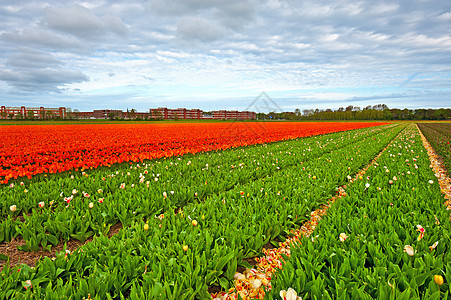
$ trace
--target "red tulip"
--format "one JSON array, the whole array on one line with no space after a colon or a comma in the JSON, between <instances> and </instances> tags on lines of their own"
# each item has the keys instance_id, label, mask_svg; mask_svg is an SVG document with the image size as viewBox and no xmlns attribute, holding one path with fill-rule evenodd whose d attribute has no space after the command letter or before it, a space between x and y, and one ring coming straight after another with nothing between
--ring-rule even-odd
<instances>
[{"instance_id":1,"label":"red tulip","mask_svg":"<svg viewBox=\"0 0 451 300\"><path fill-rule=\"evenodd\" d=\"M384 124L371 122L353 123L336 122L324 123L320 122L302 123L295 122L277 123L237 123L230 127L230 123L182 123L154 124L98 124L76 125L34 125L32 134L28 126L0 126L0 134L2 138L2 152L0 156L0 183L6 184L12 178L25 177L30 178L34 175L44 173L59 173L71 170L80 171L90 170L100 166L109 166L116 163L129 162L141 162L146 159L152 159L235 147L258 144L341 131L376 126Z\"/></svg>"}]
</instances>

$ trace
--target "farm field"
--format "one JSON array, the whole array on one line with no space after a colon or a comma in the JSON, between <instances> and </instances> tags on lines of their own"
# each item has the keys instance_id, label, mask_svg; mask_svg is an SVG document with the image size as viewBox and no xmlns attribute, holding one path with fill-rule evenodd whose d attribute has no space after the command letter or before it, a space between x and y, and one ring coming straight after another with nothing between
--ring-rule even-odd
<instances>
[{"instance_id":1,"label":"farm field","mask_svg":"<svg viewBox=\"0 0 451 300\"><path fill-rule=\"evenodd\" d=\"M348 186L346 200L338 202L330 208L318 227L313 238L303 237L291 253L291 257L276 276L273 287L267 299L279 299L278 291L291 287L304 299L316 298L327 299L334 298L351 299L448 299L450 295L451 267L450 213L443 204L445 200L440 192L436 177L429 167L430 161L422 144L418 130L410 124L364 175L363 179L357 181Z\"/></svg>"},{"instance_id":2,"label":"farm field","mask_svg":"<svg viewBox=\"0 0 451 300\"><path fill-rule=\"evenodd\" d=\"M310 218L312 212L328 202L345 184L347 195L331 207L312 237L301 238L301 245L294 248L280 272L264 274L251 294L242 292L242 298L259 298L280 299L280 291L292 288L304 299L343 298L400 298L448 297L451 272L449 244L450 219L427 155L415 126L402 124L377 126L373 123L291 123L272 123L273 127L226 127L230 124L215 124L210 131L188 124L185 129L159 128L160 140L139 126L108 140L118 130L103 128L103 136L90 128L77 130L84 139L78 143L71 139L58 144L61 139L52 128L42 138L51 151L49 156L38 143L23 147L32 149L24 156L18 155L17 146L27 140L20 141L20 128L15 133L16 140L5 144L2 161L13 161L14 153L19 156L12 165L3 165L4 183L0 189L1 208L0 243L7 243L13 239L23 239L22 251L47 249L72 239L83 241L94 236L94 240L73 252L64 252L39 260L34 267L24 265L10 266L6 264L1 272L0 298L60 299L64 298L129 299L212 299L211 292L219 289L230 291L237 270L251 269L252 258L261 255L261 250L278 244ZM350 179L382 152L381 157L360 179L350 183ZM120 222L123 227L116 235L108 237L109 228ZM64 163L73 155L79 160L64 169ZM438 286L433 275L441 275L444 283ZM205 135L197 140L190 140L196 133ZM230 143L220 143L226 133ZM111 142L118 139L126 142L122 145ZM24 169L21 159L30 165ZM103 140L106 150L98 145Z\"/></svg>"},{"instance_id":3,"label":"farm field","mask_svg":"<svg viewBox=\"0 0 451 300\"><path fill-rule=\"evenodd\" d=\"M30 178L34 175L44 173L57 173L75 169L88 169L125 162L139 162L144 160L213 150L224 149L327 133L360 128L376 126L384 123L316 123L312 122L300 123L293 122L279 123L182 123L150 124L123 124L51 125L21 126L0 126L0 133L3 138L3 144L0 150L0 183L6 183L11 179L22 177Z\"/></svg>"},{"instance_id":4,"label":"farm field","mask_svg":"<svg viewBox=\"0 0 451 300\"><path fill-rule=\"evenodd\" d=\"M437 153L443 160L443 162L447 170L450 171L451 169L451 123L420 123L418 125L420 129L427 139L431 144Z\"/></svg>"}]
</instances>

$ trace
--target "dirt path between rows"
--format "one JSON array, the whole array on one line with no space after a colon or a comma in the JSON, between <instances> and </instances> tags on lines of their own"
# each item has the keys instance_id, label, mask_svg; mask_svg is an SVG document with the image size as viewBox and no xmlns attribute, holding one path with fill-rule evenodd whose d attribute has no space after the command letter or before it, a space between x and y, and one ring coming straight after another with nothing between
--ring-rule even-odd
<instances>
[{"instance_id":1,"label":"dirt path between rows","mask_svg":"<svg viewBox=\"0 0 451 300\"><path fill-rule=\"evenodd\" d=\"M93 237L88 238L87 240L83 242L73 239L66 242L62 242L57 245L52 247L50 251L46 250L32 251L21 251L17 249L17 246L23 246L26 244L22 237L13 238L10 242L0 244L0 254L4 254L10 258L9 264L10 268L20 264L25 264L31 267L35 266L36 262L43 257L55 257L56 253L64 250L65 246L71 253L77 249L81 246L92 241ZM111 227L107 237L110 237L117 233L122 227L122 223L117 223ZM5 261L0 261L0 271L3 269L7 262Z\"/></svg>"}]
</instances>

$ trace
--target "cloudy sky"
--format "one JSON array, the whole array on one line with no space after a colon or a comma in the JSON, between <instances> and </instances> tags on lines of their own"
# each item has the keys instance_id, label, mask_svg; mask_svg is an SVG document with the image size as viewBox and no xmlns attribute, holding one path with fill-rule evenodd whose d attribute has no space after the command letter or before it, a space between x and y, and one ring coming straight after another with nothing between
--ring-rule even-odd
<instances>
[{"instance_id":1,"label":"cloudy sky","mask_svg":"<svg viewBox=\"0 0 451 300\"><path fill-rule=\"evenodd\" d=\"M273 101L265 101L269 109L288 111L311 108L333 108L350 105L363 107L383 103L392 108L451 107L451 2L440 0L373 1L275 0L191 0L39 1L1 0L0 8L0 104L8 106L63 106L84 110L107 108L147 110L152 107L219 109L251 109L262 101L252 101L264 91Z\"/></svg>"}]
</instances>

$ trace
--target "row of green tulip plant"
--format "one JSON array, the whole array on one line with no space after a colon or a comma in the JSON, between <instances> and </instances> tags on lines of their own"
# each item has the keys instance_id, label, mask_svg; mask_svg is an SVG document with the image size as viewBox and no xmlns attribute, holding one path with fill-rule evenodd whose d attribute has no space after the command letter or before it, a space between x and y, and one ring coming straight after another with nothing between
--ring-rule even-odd
<instances>
[{"instance_id":1,"label":"row of green tulip plant","mask_svg":"<svg viewBox=\"0 0 451 300\"><path fill-rule=\"evenodd\" d=\"M202 197L183 202L172 200L171 186L166 186L166 197L159 202L160 208L149 213L141 211L117 234L109 238L103 234L73 253L61 253L53 259L45 258L37 262L34 268L23 266L19 269L6 267L1 273L0 297L7 298L56 299L67 298L80 299L90 297L97 299L211 299L207 287L216 285L226 289L230 287L238 266L248 266L244 259L257 255L266 243L282 236L309 218L310 211L325 203L347 179L370 161L402 130L402 125L330 135L267 145L261 150L257 147L240 149L233 153L239 157L233 169L242 170L239 162L248 159L241 172L251 173L265 162L272 170L263 176L249 175L246 180L236 181L232 186ZM216 166L220 160L212 162L213 153L182 159L184 166L189 160L200 169L205 169L205 160L209 165L208 170L214 169L205 179L210 180L217 176L222 183L230 180L224 175L233 172L229 165L226 172L218 172ZM132 204L140 194L130 192L129 196L133 198L120 204L131 209L139 209ZM205 157L201 164L195 161ZM197 192L190 185L190 192ZM244 168L253 161L252 167ZM165 201L173 204L164 206ZM255 155L253 151L262 151Z\"/></svg>"},{"instance_id":2,"label":"row of green tulip plant","mask_svg":"<svg viewBox=\"0 0 451 300\"><path fill-rule=\"evenodd\" d=\"M291 288L303 299L446 299L450 298L451 262L450 213L443 204L445 200L433 171L429 167L430 163L427 153L422 144L418 131L413 124L409 126L366 173L363 180L358 180L350 185L347 190L347 197L338 200L329 210L312 235L301 239L299 244L293 245L291 255L273 280L273 290L267 295L267 299L279 299L279 291Z\"/></svg>"},{"instance_id":3,"label":"row of green tulip plant","mask_svg":"<svg viewBox=\"0 0 451 300\"><path fill-rule=\"evenodd\" d=\"M209 196L231 189L238 184L244 184L312 159L336 149L375 135L384 130L385 127L372 128L313 137L287 142L281 142L238 149L175 157L133 165L125 164L99 170L69 173L36 179L13 182L0 188L0 197L2 204L0 211L0 242L20 236L26 241L26 245L21 247L22 250L38 250L42 247L47 248L72 238L83 241L95 234L106 234L111 226L118 222L125 226L130 225L133 220L140 219L183 207L189 203L199 202Z\"/></svg>"}]
</instances>

